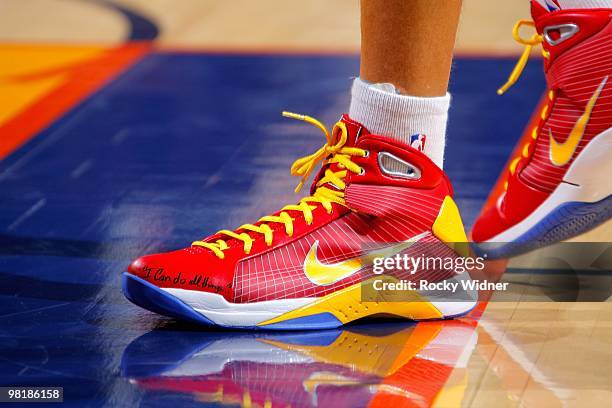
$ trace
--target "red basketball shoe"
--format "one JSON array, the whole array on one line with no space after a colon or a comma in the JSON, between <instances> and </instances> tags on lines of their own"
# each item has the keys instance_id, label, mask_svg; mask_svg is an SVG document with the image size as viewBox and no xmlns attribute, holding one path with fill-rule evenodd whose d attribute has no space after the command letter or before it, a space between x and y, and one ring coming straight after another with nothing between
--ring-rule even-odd
<instances>
[{"instance_id":1,"label":"red basketball shoe","mask_svg":"<svg viewBox=\"0 0 612 408\"><path fill-rule=\"evenodd\" d=\"M466 237L458 210L452 198L451 185L443 171L417 149L385 137L370 134L363 126L344 115L330 134L321 123L308 116L285 114L312 123L324 131L328 142L315 153L296 161L291 172L303 178L300 187L319 163L323 164L311 187L310 196L252 224L243 225L235 231L223 230L184 249L168 253L145 256L132 263L123 278L123 289L127 298L137 305L159 313L209 325L278 329L302 329L335 327L368 316L397 316L416 320L444 318L465 314L476 304L470 291L462 296L447 296L450 292L433 288L396 286L397 291L385 284L427 281L461 286L468 277L461 266L464 259L457 251L466 250ZM378 276L374 271L377 259L405 256L424 260L416 267L395 265Z\"/></svg>"},{"instance_id":2,"label":"red basketball shoe","mask_svg":"<svg viewBox=\"0 0 612 408\"><path fill-rule=\"evenodd\" d=\"M507 85L501 88L500 94L516 80L525 63L532 45L541 44L543 48L545 74L549 88L536 125L526 134L515 158L510 161L504 189L499 195L490 197L491 205L484 209L474 226L472 233L476 252L494 257L507 257L570 238L587 231L609 219L612 213L612 94L612 9L547 10L536 1L531 1L533 22L519 21L514 30L515 39L528 46ZM529 40L520 39L518 31L522 25L533 25L538 32Z\"/></svg>"}]
</instances>

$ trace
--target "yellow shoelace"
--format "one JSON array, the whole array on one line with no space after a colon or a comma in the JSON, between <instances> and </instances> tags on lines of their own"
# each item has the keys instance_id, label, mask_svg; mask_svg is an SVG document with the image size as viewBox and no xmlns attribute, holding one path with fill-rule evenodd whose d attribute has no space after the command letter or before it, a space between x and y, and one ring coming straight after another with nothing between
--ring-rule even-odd
<instances>
[{"instance_id":1,"label":"yellow shoelace","mask_svg":"<svg viewBox=\"0 0 612 408\"><path fill-rule=\"evenodd\" d=\"M302 198L298 204L284 206L278 216L270 215L259 218L258 225L252 224L246 224L239 227L236 231L222 230L214 235L224 235L242 241L244 245L244 253L249 254L251 250L254 240L246 231L262 234L267 245L271 246L273 242L273 231L267 223L278 223L284 225L286 233L290 238L293 234L293 218L285 211L301 211L308 226L313 223L313 212L318 206L313 204L320 204L328 213L332 213L332 202L345 206L344 193L345 184L343 180L346 176L348 171L358 174L363 173L363 169L351 160L351 156L367 157L368 152L362 149L344 146L348 137L346 125L340 121L335 124L331 134L325 126L318 120L309 116L287 112L283 112L283 116L307 122L316 126L325 133L326 143L318 150L312 154L296 160L291 167L291 174L302 178L294 191L298 193L320 162L324 165L337 163L341 171L333 171L327 168L324 175L317 183L314 195ZM227 241L219 239L214 242L194 241L192 245L210 249L220 259L224 259L224 252L228 247ZM333 185L337 190L326 187L326 183Z\"/></svg>"},{"instance_id":2,"label":"yellow shoelace","mask_svg":"<svg viewBox=\"0 0 612 408\"><path fill-rule=\"evenodd\" d=\"M520 35L519 31L522 26L526 26L535 27L535 22L528 20L519 20L515 25L513 29L513 36L516 42L525 45L525 49L505 84L497 90L497 94L501 95L514 85L522 73L530 55L533 46L543 43L543 37L536 33L529 39L523 39ZM516 171L519 161L524 158L528 158L530 153L530 148L531 142L537 138L539 128L539 124L532 128L531 133L531 137L523 146L520 150L520 154L511 161L508 168L511 177ZM553 101L555 94L553 90L549 90L547 95L548 99L546 104L543 107L540 113L540 118L543 122L547 117L550 103ZM542 49L542 56L547 59L551 56L546 50ZM506 180L503 187L505 191L508 187L508 181Z\"/></svg>"},{"instance_id":3,"label":"yellow shoelace","mask_svg":"<svg viewBox=\"0 0 612 408\"><path fill-rule=\"evenodd\" d=\"M515 41L520 44L525 45L525 49L517 62L506 83L497 90L498 95L502 95L504 93L512 86L516 83L522 73L530 55L533 46L541 44L543 41L543 37L536 32L531 38L525 39L521 37L519 31L522 26L526 26L535 27L535 22L528 20L519 20L514 26L512 33ZM542 54L544 58L549 58L549 54L546 50L542 49Z\"/></svg>"}]
</instances>

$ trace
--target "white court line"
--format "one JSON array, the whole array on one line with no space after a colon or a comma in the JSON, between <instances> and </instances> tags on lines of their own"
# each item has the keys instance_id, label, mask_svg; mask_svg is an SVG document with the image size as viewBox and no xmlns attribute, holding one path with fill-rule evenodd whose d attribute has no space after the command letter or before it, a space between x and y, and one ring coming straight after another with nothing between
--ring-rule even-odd
<instances>
[{"instance_id":1,"label":"white court line","mask_svg":"<svg viewBox=\"0 0 612 408\"><path fill-rule=\"evenodd\" d=\"M7 230L12 230L24 221L30 217L44 206L45 206L47 201L46 198L42 198L39 200L8 226Z\"/></svg>"}]
</instances>

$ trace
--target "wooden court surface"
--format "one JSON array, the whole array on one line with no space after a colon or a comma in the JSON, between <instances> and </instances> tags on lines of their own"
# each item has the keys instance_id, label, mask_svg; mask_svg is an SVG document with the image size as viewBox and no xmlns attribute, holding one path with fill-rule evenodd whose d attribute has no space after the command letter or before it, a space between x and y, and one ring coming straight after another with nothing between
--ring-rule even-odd
<instances>
[{"instance_id":1,"label":"wooden court surface","mask_svg":"<svg viewBox=\"0 0 612 408\"><path fill-rule=\"evenodd\" d=\"M572 302L530 301L490 302L478 323L476 330L478 340L465 366L457 369L444 387L456 393L447 399L435 401L438 406L533 406L537 407L570 406L596 407L608 405L612 395L612 307L609 302ZM132 44L120 53L114 54L108 52L124 45L130 26L124 15L97 1L54 0L2 0L0 4L0 130L0 158L8 156L85 97L108 81L140 55L148 45ZM123 0L114 3L154 21L159 33L153 44L155 49L236 54L308 53L337 55L358 53L359 44L358 2L346 0L279 1L143 0ZM486 57L518 55L523 49L512 40L511 29L516 19L529 17L527 1L465 0L456 49L458 55ZM65 66L78 66L104 56L105 73L83 79L82 72L67 70ZM587 241L609 241L612 224L608 223L575 240ZM532 265L546 253L536 252L513 260L509 266L516 268ZM54 92L54 96L44 110L55 109L47 119L44 112L33 116L27 110ZM77 87L69 79L75 75L80 79ZM522 276L528 286L529 276L518 273L518 279ZM13 120L23 114L19 123Z\"/></svg>"},{"instance_id":2,"label":"wooden court surface","mask_svg":"<svg viewBox=\"0 0 612 408\"><path fill-rule=\"evenodd\" d=\"M122 0L116 2L155 20L161 32L157 42L164 47L231 50L260 50L357 52L359 48L359 15L358 0L315 0L300 2L276 0L235 0L226 2L215 0ZM92 1L56 0L4 0L0 5L1 18L0 37L3 41L82 44L105 44L122 42L125 37L128 24L111 10ZM517 19L530 17L527 2L509 1L465 0L456 50L463 53L516 54L519 50L512 39L511 28Z\"/></svg>"}]
</instances>

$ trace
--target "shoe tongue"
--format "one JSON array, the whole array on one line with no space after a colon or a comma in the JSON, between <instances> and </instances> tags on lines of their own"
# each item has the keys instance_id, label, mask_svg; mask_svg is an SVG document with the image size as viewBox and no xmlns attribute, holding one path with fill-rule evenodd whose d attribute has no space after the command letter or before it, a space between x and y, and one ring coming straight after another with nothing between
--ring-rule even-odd
<instances>
[{"instance_id":1,"label":"shoe tongue","mask_svg":"<svg viewBox=\"0 0 612 408\"><path fill-rule=\"evenodd\" d=\"M363 125L350 118L347 114L343 114L339 121L345 125L347 132L347 139L343 147L355 147L359 140L370 133ZM325 174L326 169L329 169L335 172L346 170L339 167L338 163L333 163L322 166L314 179L310 189L310 193L313 194L317 188L316 184ZM340 189L330 183L325 183L324 186L331 189L339 191ZM333 132L339 132L341 131L334 126ZM334 135L336 137L340 137L335 135Z\"/></svg>"},{"instance_id":2,"label":"shoe tongue","mask_svg":"<svg viewBox=\"0 0 612 408\"><path fill-rule=\"evenodd\" d=\"M344 146L349 147L354 147L357 143L359 139L371 133L361 124L357 122L350 118L347 114L343 114L340 120L347 128L347 140Z\"/></svg>"}]
</instances>

